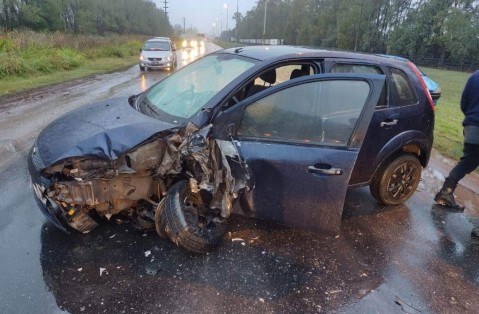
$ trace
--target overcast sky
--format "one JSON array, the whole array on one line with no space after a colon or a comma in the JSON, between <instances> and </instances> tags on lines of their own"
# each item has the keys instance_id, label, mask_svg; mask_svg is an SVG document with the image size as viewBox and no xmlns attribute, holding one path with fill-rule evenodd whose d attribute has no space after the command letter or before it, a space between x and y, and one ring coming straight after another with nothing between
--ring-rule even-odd
<instances>
[{"instance_id":1,"label":"overcast sky","mask_svg":"<svg viewBox=\"0 0 479 314\"><path fill-rule=\"evenodd\" d=\"M183 22L182 18L186 17L186 29L191 26L196 28L201 32L213 34L214 30L213 24L218 18L218 32L221 26L224 31L226 28L226 9L224 8L224 4L228 4L228 28L231 29L235 27L235 22L232 18L238 2L239 10L243 15L255 5L258 0L167 0L167 3L169 15L169 20L172 25L178 24L183 26ZM159 8L164 8L164 0L154 0Z\"/></svg>"}]
</instances>

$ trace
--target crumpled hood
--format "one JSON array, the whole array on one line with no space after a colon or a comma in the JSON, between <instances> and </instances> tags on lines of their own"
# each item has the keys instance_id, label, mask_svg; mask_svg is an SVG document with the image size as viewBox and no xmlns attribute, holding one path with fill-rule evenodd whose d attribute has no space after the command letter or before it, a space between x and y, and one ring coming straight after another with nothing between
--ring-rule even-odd
<instances>
[{"instance_id":1,"label":"crumpled hood","mask_svg":"<svg viewBox=\"0 0 479 314\"><path fill-rule=\"evenodd\" d=\"M77 109L59 118L46 127L40 134L35 145L38 153L45 167L49 167L56 162L66 158L78 156L95 156L109 160L114 160L131 148L141 143L159 132L176 127L176 126L147 116L133 109L129 104L127 98L116 98Z\"/></svg>"}]
</instances>

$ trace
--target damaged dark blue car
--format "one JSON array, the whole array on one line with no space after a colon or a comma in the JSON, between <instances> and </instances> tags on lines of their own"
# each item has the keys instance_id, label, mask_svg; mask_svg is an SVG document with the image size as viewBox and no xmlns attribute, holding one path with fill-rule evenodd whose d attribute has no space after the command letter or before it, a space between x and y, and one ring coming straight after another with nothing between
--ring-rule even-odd
<instances>
[{"instance_id":1,"label":"damaged dark blue car","mask_svg":"<svg viewBox=\"0 0 479 314\"><path fill-rule=\"evenodd\" d=\"M112 216L129 217L144 229L156 229L158 234L191 251L203 253L213 250L226 234L229 214L236 212L296 227L333 234L339 232L345 196L348 188L369 185L373 196L380 202L389 205L402 203L411 197L419 182L422 167L426 166L430 155L434 122L434 106L420 74L412 63L379 56L291 47L263 47L227 49L208 55L170 75L143 93L128 98L112 99L73 111L53 122L41 132L29 155L29 167L36 199L45 216L56 226L66 232L71 228L87 233Z\"/></svg>"}]
</instances>

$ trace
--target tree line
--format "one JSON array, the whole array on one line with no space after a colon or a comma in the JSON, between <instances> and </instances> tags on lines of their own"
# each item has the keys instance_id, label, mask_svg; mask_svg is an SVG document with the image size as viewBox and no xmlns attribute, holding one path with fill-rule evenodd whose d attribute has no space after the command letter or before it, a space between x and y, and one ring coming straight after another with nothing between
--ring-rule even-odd
<instances>
[{"instance_id":1,"label":"tree line","mask_svg":"<svg viewBox=\"0 0 479 314\"><path fill-rule=\"evenodd\" d=\"M163 10L159 9L151 0L0 0L0 26L9 30L23 27L38 31L62 31L80 34L103 34L107 33L130 34L161 35L166 36L172 34L172 28Z\"/></svg>"},{"instance_id":2,"label":"tree line","mask_svg":"<svg viewBox=\"0 0 479 314\"><path fill-rule=\"evenodd\" d=\"M466 62L479 63L479 1L471 0L259 0L254 8L243 15L234 15L238 26L238 38L262 38L264 29L264 20L265 2L267 1L265 38L275 38L284 39L284 44L303 45L376 53L396 54L413 58L437 58L441 62L446 59L457 63ZM235 36L236 30L234 29L224 36Z\"/></svg>"}]
</instances>

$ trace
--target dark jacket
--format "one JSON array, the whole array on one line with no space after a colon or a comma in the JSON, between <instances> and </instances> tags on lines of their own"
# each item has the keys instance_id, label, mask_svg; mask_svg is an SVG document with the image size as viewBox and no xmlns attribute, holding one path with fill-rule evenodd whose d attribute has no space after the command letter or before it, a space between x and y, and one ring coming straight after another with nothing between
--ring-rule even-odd
<instances>
[{"instance_id":1,"label":"dark jacket","mask_svg":"<svg viewBox=\"0 0 479 314\"><path fill-rule=\"evenodd\" d=\"M470 76L467 82L461 97L461 109L465 116L463 123L464 126L469 125L479 126L479 69Z\"/></svg>"}]
</instances>

